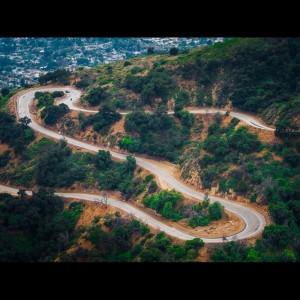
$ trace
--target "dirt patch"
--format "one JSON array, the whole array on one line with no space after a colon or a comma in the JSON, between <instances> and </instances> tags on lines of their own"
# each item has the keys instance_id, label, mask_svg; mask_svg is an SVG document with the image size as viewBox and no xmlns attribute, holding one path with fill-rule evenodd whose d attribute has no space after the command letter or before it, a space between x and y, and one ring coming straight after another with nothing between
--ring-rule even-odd
<instances>
[{"instance_id":1,"label":"dirt patch","mask_svg":"<svg viewBox=\"0 0 300 300\"><path fill-rule=\"evenodd\" d=\"M225 127L228 126L231 121L232 121L233 117L224 115L222 115L222 120L221 127Z\"/></svg>"},{"instance_id":2,"label":"dirt patch","mask_svg":"<svg viewBox=\"0 0 300 300\"><path fill-rule=\"evenodd\" d=\"M6 144L0 144L0 153L2 153L6 151L6 150L10 150L10 147Z\"/></svg>"},{"instance_id":3,"label":"dirt patch","mask_svg":"<svg viewBox=\"0 0 300 300\"><path fill-rule=\"evenodd\" d=\"M274 131L264 130L260 130L262 129L255 128L251 126L247 126L249 131L250 132L256 134L257 134L259 140L264 143L267 144L274 144L279 142L279 140L280 139L276 138L275 133Z\"/></svg>"},{"instance_id":4,"label":"dirt patch","mask_svg":"<svg viewBox=\"0 0 300 300\"><path fill-rule=\"evenodd\" d=\"M215 83L212 88L211 92L212 96L212 100L215 101L217 100L217 90L219 86L219 84L217 83Z\"/></svg>"},{"instance_id":5,"label":"dirt patch","mask_svg":"<svg viewBox=\"0 0 300 300\"><path fill-rule=\"evenodd\" d=\"M111 130L112 130L112 134L123 133L125 133L124 125L125 121L125 117L123 114L122 117L119 121L112 125Z\"/></svg>"},{"instance_id":6,"label":"dirt patch","mask_svg":"<svg viewBox=\"0 0 300 300\"><path fill-rule=\"evenodd\" d=\"M84 205L82 213L80 218L76 226L77 229L82 226L91 226L95 217L100 216L100 221L104 215L108 213L112 213L113 214L118 211L121 213L122 217L128 217L127 213L109 205L105 207L104 205L98 202L87 201L78 199L64 198L64 208L66 208L73 202L79 202L84 203Z\"/></svg>"},{"instance_id":7,"label":"dirt patch","mask_svg":"<svg viewBox=\"0 0 300 300\"><path fill-rule=\"evenodd\" d=\"M199 250L199 255L196 259L196 261L201 262L210 262L210 255L208 249L209 248L205 245L204 247Z\"/></svg>"},{"instance_id":8,"label":"dirt patch","mask_svg":"<svg viewBox=\"0 0 300 300\"><path fill-rule=\"evenodd\" d=\"M185 232L205 238L215 238L220 237L237 234L238 232L242 231L245 226L244 222L236 215L232 213L227 211L226 216L221 219L222 220L214 221L206 226L199 226L193 229L188 226L188 225L183 223L183 221L180 221L178 225L182 226Z\"/></svg>"}]
</instances>

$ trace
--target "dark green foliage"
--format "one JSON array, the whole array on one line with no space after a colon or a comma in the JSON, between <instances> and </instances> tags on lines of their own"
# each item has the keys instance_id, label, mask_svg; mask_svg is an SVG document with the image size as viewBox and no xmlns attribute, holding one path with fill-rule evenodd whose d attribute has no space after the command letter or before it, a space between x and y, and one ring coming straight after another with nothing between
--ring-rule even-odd
<instances>
[{"instance_id":1,"label":"dark green foliage","mask_svg":"<svg viewBox=\"0 0 300 300\"><path fill-rule=\"evenodd\" d=\"M247 249L245 245L241 243L234 242L230 242L226 244L221 248L216 248L214 252L211 257L212 261L217 262L241 262L246 261L247 257Z\"/></svg>"},{"instance_id":2,"label":"dark green foliage","mask_svg":"<svg viewBox=\"0 0 300 300\"><path fill-rule=\"evenodd\" d=\"M181 111L187 104L188 106L189 100L189 93L185 90L180 90L175 96L175 106L174 110L176 114L177 113Z\"/></svg>"},{"instance_id":3,"label":"dark green foliage","mask_svg":"<svg viewBox=\"0 0 300 300\"><path fill-rule=\"evenodd\" d=\"M127 61L125 61L123 66L125 67L131 65L131 62Z\"/></svg>"},{"instance_id":4,"label":"dark green foliage","mask_svg":"<svg viewBox=\"0 0 300 300\"><path fill-rule=\"evenodd\" d=\"M87 117L79 118L81 129L85 129L88 125L93 125L93 129L101 134L103 134L107 133L112 124L113 124L121 119L121 114L120 114L113 109L110 105L109 105L104 104L102 108L100 108L98 113L91 115Z\"/></svg>"},{"instance_id":5,"label":"dark green foliage","mask_svg":"<svg viewBox=\"0 0 300 300\"><path fill-rule=\"evenodd\" d=\"M150 55L154 54L154 47L148 47L147 49L147 53Z\"/></svg>"},{"instance_id":6,"label":"dark green foliage","mask_svg":"<svg viewBox=\"0 0 300 300\"><path fill-rule=\"evenodd\" d=\"M300 138L296 143L296 147L298 152L300 152Z\"/></svg>"},{"instance_id":7,"label":"dark green foliage","mask_svg":"<svg viewBox=\"0 0 300 300\"><path fill-rule=\"evenodd\" d=\"M197 204L187 208L185 212L185 215L188 219L188 224L192 227L194 228L198 226L205 226L209 224L210 222L221 219L223 217L224 213L224 208L219 202L215 202L212 204L210 204L210 200L207 193L206 192L203 202Z\"/></svg>"},{"instance_id":8,"label":"dark green foliage","mask_svg":"<svg viewBox=\"0 0 300 300\"><path fill-rule=\"evenodd\" d=\"M294 252L288 249L285 249L282 254L281 257L281 261L286 262L296 262L297 260L296 256Z\"/></svg>"},{"instance_id":9,"label":"dark green foliage","mask_svg":"<svg viewBox=\"0 0 300 300\"><path fill-rule=\"evenodd\" d=\"M168 96L174 87L174 83L169 71L163 68L155 68L150 70L150 71L145 77L128 75L126 78L124 83L126 88L134 91L141 94L141 98L145 104L152 104L154 99L158 97L164 98L162 99L166 101Z\"/></svg>"},{"instance_id":10,"label":"dark green foliage","mask_svg":"<svg viewBox=\"0 0 300 300\"><path fill-rule=\"evenodd\" d=\"M9 95L10 90L8 89L10 88L5 87L1 89L1 93L3 97L7 97L5 96Z\"/></svg>"},{"instance_id":11,"label":"dark green foliage","mask_svg":"<svg viewBox=\"0 0 300 300\"><path fill-rule=\"evenodd\" d=\"M54 125L58 122L60 118L70 111L69 107L66 104L62 103L57 106L55 105L49 106L44 108L41 113L41 117L47 125L53 126Z\"/></svg>"},{"instance_id":12,"label":"dark green foliage","mask_svg":"<svg viewBox=\"0 0 300 300\"><path fill-rule=\"evenodd\" d=\"M296 241L297 237L291 238L293 234L286 225L281 225L271 224L265 228L263 235L263 239L257 240L255 247L246 247L245 245L231 242L226 245L219 248L215 249L211 257L213 261L222 262L288 262L293 262L297 261L297 256L294 249L290 249L292 244L297 249L298 242Z\"/></svg>"},{"instance_id":13,"label":"dark green foliage","mask_svg":"<svg viewBox=\"0 0 300 300\"><path fill-rule=\"evenodd\" d=\"M63 91L54 91L52 94L52 95L54 98L61 97L65 94L64 93Z\"/></svg>"},{"instance_id":14,"label":"dark green foliage","mask_svg":"<svg viewBox=\"0 0 300 300\"><path fill-rule=\"evenodd\" d=\"M182 195L179 193L175 191L163 191L158 194L143 199L143 202L145 206L150 208L156 211L162 215L162 216L172 220L174 221L178 221L182 219L182 215L176 208L180 203L182 200Z\"/></svg>"},{"instance_id":15,"label":"dark green foliage","mask_svg":"<svg viewBox=\"0 0 300 300\"><path fill-rule=\"evenodd\" d=\"M142 68L141 68L137 66L133 67L130 71L130 73L134 75L142 71Z\"/></svg>"},{"instance_id":16,"label":"dark green foliage","mask_svg":"<svg viewBox=\"0 0 300 300\"><path fill-rule=\"evenodd\" d=\"M172 47L171 49L170 47L169 54L173 56L173 55L177 55L179 52L178 48L174 47Z\"/></svg>"},{"instance_id":17,"label":"dark green foliage","mask_svg":"<svg viewBox=\"0 0 300 300\"><path fill-rule=\"evenodd\" d=\"M88 78L84 78L75 83L76 88L83 89L87 88L91 83L89 79Z\"/></svg>"},{"instance_id":18,"label":"dark green foliage","mask_svg":"<svg viewBox=\"0 0 300 300\"><path fill-rule=\"evenodd\" d=\"M211 220L217 220L221 219L224 212L224 207L218 202L216 202L212 204L208 207L209 216Z\"/></svg>"},{"instance_id":19,"label":"dark green foliage","mask_svg":"<svg viewBox=\"0 0 300 300\"><path fill-rule=\"evenodd\" d=\"M271 214L277 224L284 224L290 217L290 210L289 210L287 205L283 202L276 202L278 203L271 204L269 207L270 214Z\"/></svg>"},{"instance_id":20,"label":"dark green foliage","mask_svg":"<svg viewBox=\"0 0 300 300\"><path fill-rule=\"evenodd\" d=\"M137 192L137 188L138 182L135 183L133 180L135 167L136 167L136 162L134 158L128 155L126 162L122 163L118 163L112 162L107 170L104 171L98 176L100 188L106 190L113 189L117 189L121 191L125 196L127 200Z\"/></svg>"},{"instance_id":21,"label":"dark green foliage","mask_svg":"<svg viewBox=\"0 0 300 300\"><path fill-rule=\"evenodd\" d=\"M7 150L2 153L0 153L0 168L5 167L8 163L10 159L10 155L11 151Z\"/></svg>"},{"instance_id":22,"label":"dark green foliage","mask_svg":"<svg viewBox=\"0 0 300 300\"><path fill-rule=\"evenodd\" d=\"M204 241L199 238L194 238L196 239L186 241L185 244L185 248L187 251L192 249L197 251L204 246Z\"/></svg>"},{"instance_id":23,"label":"dark green foliage","mask_svg":"<svg viewBox=\"0 0 300 300\"><path fill-rule=\"evenodd\" d=\"M37 182L39 185L53 187L57 185L64 186L64 183L67 187L74 182L69 177L70 182L62 182L62 176L67 172L68 168L66 161L67 157L71 156L71 148L67 147L66 142L62 140L59 144L50 143L52 144L46 144L42 147L44 151L39 153L37 164Z\"/></svg>"},{"instance_id":24,"label":"dark green foliage","mask_svg":"<svg viewBox=\"0 0 300 300\"><path fill-rule=\"evenodd\" d=\"M176 115L181 121L182 125L188 128L191 128L193 126L194 122L194 115L191 113L187 111L181 111L178 113L176 113Z\"/></svg>"},{"instance_id":25,"label":"dark green foliage","mask_svg":"<svg viewBox=\"0 0 300 300\"><path fill-rule=\"evenodd\" d=\"M185 141L188 137L189 133L182 128L182 129L176 126L172 118L168 116L165 110L159 110L155 113L151 114L140 111L134 112L126 116L125 123L125 128L126 132L134 134L136 137L138 133L139 138L134 138L124 137L119 146L132 152L144 153L156 156L167 158L173 161L175 160L182 150Z\"/></svg>"},{"instance_id":26,"label":"dark green foliage","mask_svg":"<svg viewBox=\"0 0 300 300\"><path fill-rule=\"evenodd\" d=\"M238 151L244 153L248 153L257 151L259 149L260 143L256 135L249 133L247 127L243 126L241 126L230 135L228 142L230 147L237 150Z\"/></svg>"},{"instance_id":27,"label":"dark green foliage","mask_svg":"<svg viewBox=\"0 0 300 300\"><path fill-rule=\"evenodd\" d=\"M85 98L91 106L96 106L98 105L105 100L107 96L106 89L99 87L95 88L94 88L91 90L89 92L85 97Z\"/></svg>"},{"instance_id":28,"label":"dark green foliage","mask_svg":"<svg viewBox=\"0 0 300 300\"><path fill-rule=\"evenodd\" d=\"M40 109L41 108L46 107L53 106L54 102L54 99L58 97L62 97L64 94L64 92L62 91L54 91L53 93L45 92L37 92L35 93L35 97L38 101L37 107Z\"/></svg>"},{"instance_id":29,"label":"dark green foliage","mask_svg":"<svg viewBox=\"0 0 300 300\"><path fill-rule=\"evenodd\" d=\"M95 158L95 164L97 168L101 170L105 170L109 168L111 165L112 164L111 155L109 151L101 150L99 150L98 153Z\"/></svg>"},{"instance_id":30,"label":"dark green foliage","mask_svg":"<svg viewBox=\"0 0 300 300\"><path fill-rule=\"evenodd\" d=\"M111 215L107 215L105 225L109 228L109 232L103 231L99 224L88 229L89 233L88 239L94 244L96 248L94 253L92 257L91 256L92 261L131 261L140 253L142 249L142 245L140 244L134 247L133 241L133 234L134 236L134 241L143 236L144 226L139 221L135 220L129 221L131 220L123 219L119 214L114 216Z\"/></svg>"},{"instance_id":31,"label":"dark green foliage","mask_svg":"<svg viewBox=\"0 0 300 300\"><path fill-rule=\"evenodd\" d=\"M279 249L285 248L290 242L291 233L286 225L278 225L272 224L268 226L267 225L263 233L263 237L269 244L272 247Z\"/></svg>"},{"instance_id":32,"label":"dark green foliage","mask_svg":"<svg viewBox=\"0 0 300 300\"><path fill-rule=\"evenodd\" d=\"M42 139L34 144L23 154L23 158L17 167L14 167L4 174L0 174L0 179L8 180L14 184L29 187L35 184L47 187L70 187L75 182L81 182L86 186L98 187L102 189L120 190L127 199L141 192L141 188L142 180L134 180L134 173L136 166L135 158L128 156L126 161L122 163L118 163L111 160L110 152L100 150L97 155L81 152L73 153L64 140L59 143L55 143L46 139ZM158 186L151 181L145 186L151 186L153 193Z\"/></svg>"},{"instance_id":33,"label":"dark green foliage","mask_svg":"<svg viewBox=\"0 0 300 300\"><path fill-rule=\"evenodd\" d=\"M155 193L157 191L158 187L157 183L153 180L151 180L151 181L148 188L148 192L151 194Z\"/></svg>"},{"instance_id":34,"label":"dark green foliage","mask_svg":"<svg viewBox=\"0 0 300 300\"><path fill-rule=\"evenodd\" d=\"M218 177L218 173L215 167L208 167L202 171L201 174L201 181L204 188L211 188L211 187L213 183Z\"/></svg>"},{"instance_id":35,"label":"dark green foliage","mask_svg":"<svg viewBox=\"0 0 300 300\"><path fill-rule=\"evenodd\" d=\"M0 143L5 143L14 148L14 153L18 154L22 153L30 142L33 141L35 136L32 130L27 126L28 122L22 123L22 122L18 124L14 115L11 115L7 113L0 111Z\"/></svg>"},{"instance_id":36,"label":"dark green foliage","mask_svg":"<svg viewBox=\"0 0 300 300\"><path fill-rule=\"evenodd\" d=\"M114 99L113 105L116 107L114 108L125 109L126 107L126 102L124 100L120 99L116 99L115 101Z\"/></svg>"},{"instance_id":37,"label":"dark green foliage","mask_svg":"<svg viewBox=\"0 0 300 300\"><path fill-rule=\"evenodd\" d=\"M214 163L214 157L210 155L206 154L199 160L200 167L201 166L203 168L205 168Z\"/></svg>"},{"instance_id":38,"label":"dark green foliage","mask_svg":"<svg viewBox=\"0 0 300 300\"><path fill-rule=\"evenodd\" d=\"M67 210L63 212L63 203L61 198L55 195L50 191L41 188L37 193L33 193L33 196L25 200L13 197L9 195L2 195L0 201L2 205L0 205L1 224L0 229L0 261L53 261L59 252L68 249L77 222L81 214L83 204L79 203L71 203Z\"/></svg>"},{"instance_id":39,"label":"dark green foliage","mask_svg":"<svg viewBox=\"0 0 300 300\"><path fill-rule=\"evenodd\" d=\"M119 146L123 149L125 149L129 151L130 152L138 152L141 150L139 150L141 146L141 141L139 139L135 139L131 137L126 136L121 140L119 142Z\"/></svg>"},{"instance_id":40,"label":"dark green foliage","mask_svg":"<svg viewBox=\"0 0 300 300\"><path fill-rule=\"evenodd\" d=\"M293 127L292 118L299 113L299 84L300 76L298 71L300 63L299 57L300 45L300 38L241 38L239 39L231 39L222 43L203 48L190 55L179 57L180 67L178 73L185 79L193 79L197 81L200 91L210 97L212 85L217 82L221 82L218 89L218 98L216 102L217 105L224 106L230 97L234 106L244 110L261 113L265 120L272 123L277 120L278 131L275 132L280 135L285 135L290 134L285 130ZM204 99L202 95L199 100L199 106L201 106ZM281 64L282 68L278 68Z\"/></svg>"},{"instance_id":41,"label":"dark green foliage","mask_svg":"<svg viewBox=\"0 0 300 300\"><path fill-rule=\"evenodd\" d=\"M38 80L41 85L46 85L47 83L54 82L52 83L56 82L60 83L64 85L68 85L70 83L69 80L71 73L71 72L64 69L59 69L53 72L48 72L48 73L44 75L40 75L39 79Z\"/></svg>"}]
</instances>

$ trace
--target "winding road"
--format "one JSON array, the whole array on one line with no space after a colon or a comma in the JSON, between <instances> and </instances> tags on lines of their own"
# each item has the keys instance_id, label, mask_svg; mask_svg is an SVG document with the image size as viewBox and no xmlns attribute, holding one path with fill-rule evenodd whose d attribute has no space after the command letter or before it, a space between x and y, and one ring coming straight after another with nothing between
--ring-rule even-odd
<instances>
[{"instance_id":1,"label":"winding road","mask_svg":"<svg viewBox=\"0 0 300 300\"><path fill-rule=\"evenodd\" d=\"M44 92L49 91L69 91L68 96L61 101L69 106L70 108L87 112L96 112L94 111L81 109L73 105L73 102L77 100L81 95L80 91L74 89L69 87L57 87L53 88L41 88L37 90L30 91L17 97L17 112L19 118L26 117L30 118L31 122L29 125L32 129L52 138L56 139L60 139L64 138L69 144L94 152L98 152L98 150L105 150L110 151L112 157L122 160L126 160L126 155L102 147L98 147L60 134L51 130L45 128L36 123L31 117L29 108L32 103L36 91ZM244 228L238 233L233 236L227 236L227 241L250 238L262 232L266 224L264 217L254 209L239 203L213 196L210 196L211 202L219 201L226 209L239 216L244 222ZM133 213L136 218L175 237L182 239L192 239L196 237L171 227L153 218L145 213L130 205L119 200L109 198L108 204L119 208L129 213ZM190 188L173 177L162 169L145 159L135 156L137 164L158 177L176 190L184 194L199 200L203 200L205 194ZM274 130L265 126L252 117L241 113L235 113L231 112L231 115L242 120L251 126L266 130ZM98 195L62 193L57 193L64 197L80 198L85 200L96 201ZM218 238L202 238L205 243L220 243L224 241L222 237ZM218 110L208 110L208 113L214 113L218 111L222 113L226 113L226 111ZM207 110L190 111L196 113L207 113ZM0 190L5 187L1 186Z\"/></svg>"},{"instance_id":2,"label":"winding road","mask_svg":"<svg viewBox=\"0 0 300 300\"><path fill-rule=\"evenodd\" d=\"M67 90L71 93L66 93L67 97L61 100L58 104L63 103L67 105L71 110L75 110L90 113L96 113L99 111L97 110L92 110L81 108L75 105L74 104L79 97L81 96L81 92L77 90L71 89L62 89L63 91ZM250 126L260 129L270 131L275 131L275 129L262 124L263 123L252 116L248 114L238 112L230 111L230 115L242 121ZM227 111L226 110L218 109L194 109L192 110L188 110L190 113L195 114L214 114L218 112L224 115L225 115ZM124 115L129 113L131 112L121 112L119 113ZM173 114L175 113L170 111L168 114Z\"/></svg>"}]
</instances>

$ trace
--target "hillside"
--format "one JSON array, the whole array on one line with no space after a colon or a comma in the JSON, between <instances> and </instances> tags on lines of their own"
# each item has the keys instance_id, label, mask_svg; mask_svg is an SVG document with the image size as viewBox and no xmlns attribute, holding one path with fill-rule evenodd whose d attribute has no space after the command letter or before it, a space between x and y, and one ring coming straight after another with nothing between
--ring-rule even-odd
<instances>
[{"instance_id":1,"label":"hillside","mask_svg":"<svg viewBox=\"0 0 300 300\"><path fill-rule=\"evenodd\" d=\"M125 154L127 158L125 162L114 161L107 150L92 154L69 148L64 141L55 143L38 135L36 140L28 127L26 117L18 126L12 117L6 115L0 123L3 133L14 123L16 139L2 139L0 181L28 187L40 186L64 189L87 190L105 190L115 193L133 205L175 227L192 233L196 231L216 234L213 230L225 229L233 221L219 202L211 204L206 194L203 202L195 204L192 199L185 198L175 190L160 190L154 180L158 179L159 188L164 189L156 172L156 178L135 165L138 160L145 159L188 186L222 199L236 201L234 205L256 210L265 216L267 226L262 234L244 243L234 242L223 247L219 246L209 252L213 261L299 261L300 219L299 208L300 190L300 140L297 130L299 124L299 95L300 39L246 38L235 38L222 43L176 55L147 55L87 69L81 68L72 73L60 69L39 78L41 84L65 85L60 91L36 92L33 105L30 109L34 121L62 136L73 137L86 143ZM255 122L259 117L274 128L257 127L231 112L241 110ZM101 252L102 239L110 239L101 228L95 229L96 243ZM73 85L84 92L78 102L72 93ZM223 108L223 114L205 111L210 108ZM67 103L93 111L79 111ZM192 112L198 108L205 108L202 114ZM78 260L71 254L66 260ZM136 159L130 155L137 155Z\"/></svg>"},{"instance_id":2,"label":"hillside","mask_svg":"<svg viewBox=\"0 0 300 300\"><path fill-rule=\"evenodd\" d=\"M55 261L72 262L104 262L163 261L167 262L182 261L192 261L199 260L199 250L205 245L200 238L184 242L172 239L161 232L154 230L134 219L129 215L104 206L70 200L64 200L45 189L41 189L32 196L19 195L17 198L7 194L0 194L0 212L1 216L0 239L1 244L0 255L0 262L51 262Z\"/></svg>"},{"instance_id":3,"label":"hillside","mask_svg":"<svg viewBox=\"0 0 300 300\"><path fill-rule=\"evenodd\" d=\"M176 56L162 55L153 55L138 57L131 59L76 72L76 86L86 89L86 99L90 105L96 105L100 102L108 101L121 109L131 109L149 106L153 107L160 103L167 104L171 109L174 99L177 106L216 107L223 107L231 105L235 108L257 113L269 124L274 124L278 121L291 127L293 121L299 122L299 101L300 39L296 38L237 38L210 46L191 50L187 53ZM103 94L93 103L93 95L103 89Z\"/></svg>"}]
</instances>

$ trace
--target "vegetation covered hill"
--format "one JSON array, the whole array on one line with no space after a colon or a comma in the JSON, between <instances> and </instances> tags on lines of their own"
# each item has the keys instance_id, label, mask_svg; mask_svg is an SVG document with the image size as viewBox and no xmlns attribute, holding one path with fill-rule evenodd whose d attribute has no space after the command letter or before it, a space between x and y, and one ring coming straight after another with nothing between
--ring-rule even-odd
<instances>
[{"instance_id":1,"label":"vegetation covered hill","mask_svg":"<svg viewBox=\"0 0 300 300\"><path fill-rule=\"evenodd\" d=\"M222 207L203 204L184 207L181 203L181 196L173 192L156 192L157 187L152 178L140 176L131 153L146 154L171 161L180 165L182 178L202 190L235 200L249 201L256 205L267 205L274 224L267 226L261 238L252 247L239 243L232 243L216 249L212 255L213 261L299 261L300 253L300 189L300 139L296 132L290 133L290 129L297 129L299 124L299 98L300 38L257 38L237 39L176 55L148 55L88 69L80 69L72 74L63 73L63 80L56 73L41 79L41 83L56 81L63 83L69 81L85 91L79 104L89 107L99 108L99 113L91 115L66 110L62 107L62 113L58 116L50 96L40 95L39 103L45 102L48 119L41 114L42 122L55 127L62 132L98 144L110 141L106 145L117 150L127 151L129 155L125 163L112 162L109 153L101 151L96 155L71 151L64 142L54 143L43 139L24 149L33 139L24 119L16 133L24 142L21 160L8 165L10 153L0 154L2 165L1 180L24 185L36 184L53 187L70 187L76 182L81 182L84 186L121 191L126 198L136 199L143 192L143 204L167 218L176 221L186 217L191 227L206 224L223 216ZM188 107L212 107L240 108L259 115L268 123L277 126L276 134L251 128L228 115L193 115L184 110ZM131 248L127 243L121 257L108 255L111 248L103 249L102 242L112 239L100 225L90 230L91 241L102 254L93 256L95 260L111 259L136 259L130 254L123 254ZM151 245L152 240L149 244L151 249L142 260L161 260L150 256L157 252ZM134 110L125 117L116 110ZM66 255L63 259L77 261L76 255ZM3 130L5 132L5 122L15 122L5 115ZM131 224L121 222L129 231L133 230ZM175 115L168 115L166 110L175 110ZM11 147L15 147L14 141L6 141ZM168 252L171 248L167 247L159 251ZM120 237L128 242L129 235ZM144 110L153 110L152 115Z\"/></svg>"},{"instance_id":2,"label":"vegetation covered hill","mask_svg":"<svg viewBox=\"0 0 300 300\"><path fill-rule=\"evenodd\" d=\"M177 261L194 261L199 255L199 250L204 244L201 239L177 243L162 232L155 234L151 233L149 227L126 216L122 216L118 211L114 214L108 213L103 216L97 215L89 222L88 226L78 226L78 222L82 215L85 205L84 203L71 201L65 208L61 197L55 196L51 190L41 189L31 197L20 194L18 198L7 194L0 194L0 262L6 262L10 261L29 262L37 261L42 262L49 262L57 260L68 262L73 261L127 261L157 262L162 261L168 262ZM85 241L86 246L82 246L82 241Z\"/></svg>"},{"instance_id":3,"label":"vegetation covered hill","mask_svg":"<svg viewBox=\"0 0 300 300\"><path fill-rule=\"evenodd\" d=\"M172 105L170 99L174 99L178 106L183 105L224 107L231 102L234 107L260 114L268 124L274 124L279 121L279 125L292 125L291 121L299 114L299 100L300 38L236 38L210 46L192 50L187 53L176 56L158 55L152 55L134 58L127 61L122 61L89 69L82 69L76 73L76 86L86 89L86 101L91 105L97 105L101 102L110 101L118 108L131 109L148 105L155 106L159 103ZM95 96L98 92L99 96L95 101Z\"/></svg>"}]
</instances>

